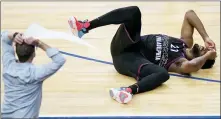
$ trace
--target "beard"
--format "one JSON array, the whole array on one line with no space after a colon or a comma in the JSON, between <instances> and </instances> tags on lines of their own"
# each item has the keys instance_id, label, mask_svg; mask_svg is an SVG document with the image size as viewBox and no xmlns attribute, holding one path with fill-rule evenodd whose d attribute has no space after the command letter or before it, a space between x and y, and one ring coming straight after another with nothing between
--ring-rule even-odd
<instances>
[{"instance_id":1,"label":"beard","mask_svg":"<svg viewBox=\"0 0 221 119\"><path fill-rule=\"evenodd\" d=\"M192 52L194 57L199 57L200 56L200 52L199 45L198 44L194 44L193 49L192 47Z\"/></svg>"}]
</instances>

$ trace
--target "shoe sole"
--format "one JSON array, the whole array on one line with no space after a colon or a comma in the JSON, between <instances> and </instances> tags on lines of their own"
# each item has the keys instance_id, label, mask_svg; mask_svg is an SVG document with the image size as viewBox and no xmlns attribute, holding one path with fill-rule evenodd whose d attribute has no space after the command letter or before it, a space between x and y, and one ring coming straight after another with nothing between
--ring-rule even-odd
<instances>
[{"instance_id":1,"label":"shoe sole","mask_svg":"<svg viewBox=\"0 0 221 119\"><path fill-rule=\"evenodd\" d=\"M78 30L77 29L75 17L74 18L73 16L69 18L68 22L70 31L74 34L74 35L79 37L78 34Z\"/></svg>"},{"instance_id":2,"label":"shoe sole","mask_svg":"<svg viewBox=\"0 0 221 119\"><path fill-rule=\"evenodd\" d=\"M111 90L109 90L109 93L112 98L114 97L113 91Z\"/></svg>"}]
</instances>

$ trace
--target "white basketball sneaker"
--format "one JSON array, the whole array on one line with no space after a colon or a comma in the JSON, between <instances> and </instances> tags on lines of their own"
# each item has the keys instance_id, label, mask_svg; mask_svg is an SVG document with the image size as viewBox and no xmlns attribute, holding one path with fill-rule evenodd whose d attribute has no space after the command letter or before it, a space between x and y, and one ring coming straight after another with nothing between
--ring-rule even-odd
<instances>
[{"instance_id":1,"label":"white basketball sneaker","mask_svg":"<svg viewBox=\"0 0 221 119\"><path fill-rule=\"evenodd\" d=\"M109 91L111 97L115 100L120 103L125 104L131 101L132 99L131 89L125 87L121 87L119 88L111 88Z\"/></svg>"}]
</instances>

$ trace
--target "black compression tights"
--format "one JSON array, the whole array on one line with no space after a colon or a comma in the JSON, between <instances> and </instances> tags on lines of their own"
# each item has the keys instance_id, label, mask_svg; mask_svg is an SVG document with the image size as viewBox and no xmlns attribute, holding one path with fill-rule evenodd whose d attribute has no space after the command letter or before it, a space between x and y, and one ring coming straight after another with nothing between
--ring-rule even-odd
<instances>
[{"instance_id":1,"label":"black compression tights","mask_svg":"<svg viewBox=\"0 0 221 119\"><path fill-rule=\"evenodd\" d=\"M127 29L127 30L131 36L132 36L137 33L140 33L141 27L141 13L138 7L134 6L129 6L131 7L127 7L116 9L105 14L91 21L90 20L90 25L87 29L87 30L91 30L95 28L107 25L114 24L122 24L124 23Z\"/></svg>"},{"instance_id":2,"label":"black compression tights","mask_svg":"<svg viewBox=\"0 0 221 119\"><path fill-rule=\"evenodd\" d=\"M87 29L87 30L91 30L95 28L107 25L114 24L125 24L127 30L132 37L134 36L141 31L141 13L138 7L134 6L129 6L131 7L127 7L116 9L105 14L91 21L90 20L90 25ZM163 68L159 66L153 64L150 64L143 66L140 72L140 77L138 82L137 83L130 86L128 86L132 89L132 93L134 94L152 90L159 86L163 83L169 79L169 75L167 71Z\"/></svg>"},{"instance_id":3,"label":"black compression tights","mask_svg":"<svg viewBox=\"0 0 221 119\"><path fill-rule=\"evenodd\" d=\"M167 70L157 65L153 64L148 64L143 66L140 72L140 79L139 77L138 82L130 86L129 86L132 90L132 92L133 94L140 93L152 90L158 87L169 79L169 75Z\"/></svg>"}]
</instances>

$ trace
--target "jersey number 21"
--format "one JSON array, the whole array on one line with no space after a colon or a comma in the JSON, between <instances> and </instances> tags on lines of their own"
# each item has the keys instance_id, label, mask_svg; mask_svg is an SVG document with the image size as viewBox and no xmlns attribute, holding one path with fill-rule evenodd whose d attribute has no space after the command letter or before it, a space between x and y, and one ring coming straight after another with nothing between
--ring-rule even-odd
<instances>
[{"instance_id":1,"label":"jersey number 21","mask_svg":"<svg viewBox=\"0 0 221 119\"><path fill-rule=\"evenodd\" d=\"M178 51L179 47L180 46L174 46L172 43L171 46L170 50L174 52L178 52L179 50Z\"/></svg>"}]
</instances>

